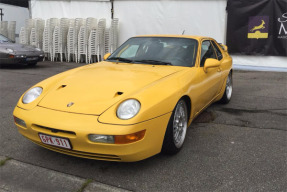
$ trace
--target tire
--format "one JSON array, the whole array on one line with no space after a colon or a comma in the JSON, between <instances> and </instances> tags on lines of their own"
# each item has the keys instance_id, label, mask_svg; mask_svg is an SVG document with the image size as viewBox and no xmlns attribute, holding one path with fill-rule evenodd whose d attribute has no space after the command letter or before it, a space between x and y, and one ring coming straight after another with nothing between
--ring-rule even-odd
<instances>
[{"instance_id":1,"label":"tire","mask_svg":"<svg viewBox=\"0 0 287 192\"><path fill-rule=\"evenodd\" d=\"M37 62L33 63L28 63L28 66L32 66L30 67L37 65Z\"/></svg>"},{"instance_id":2,"label":"tire","mask_svg":"<svg viewBox=\"0 0 287 192\"><path fill-rule=\"evenodd\" d=\"M172 155L175 154L180 151L184 143L186 134L188 121L188 109L186 103L183 99L180 99L176 105L176 106L170 118L166 131L163 143L162 150L163 153Z\"/></svg>"},{"instance_id":3,"label":"tire","mask_svg":"<svg viewBox=\"0 0 287 192\"><path fill-rule=\"evenodd\" d=\"M232 73L230 72L228 76L226 81L226 85L223 97L221 98L220 103L225 104L229 103L231 99L232 95L233 88L232 79Z\"/></svg>"}]
</instances>

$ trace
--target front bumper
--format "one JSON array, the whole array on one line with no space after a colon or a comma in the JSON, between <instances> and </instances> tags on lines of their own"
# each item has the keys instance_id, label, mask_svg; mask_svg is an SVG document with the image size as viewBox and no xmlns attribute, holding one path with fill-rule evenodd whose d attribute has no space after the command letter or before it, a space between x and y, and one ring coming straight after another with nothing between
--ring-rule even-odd
<instances>
[{"instance_id":1,"label":"front bumper","mask_svg":"<svg viewBox=\"0 0 287 192\"><path fill-rule=\"evenodd\" d=\"M31 110L26 110L16 107L13 114L16 117L25 121L27 127L23 127L17 124L18 130L21 134L31 140L35 143L51 150L66 154L84 158L114 161L127 161L125 162L138 161L160 153L166 129L171 113L166 114L156 118L140 123L133 125L115 125L99 123L98 120L98 116L69 113L52 110L40 107L36 107ZM142 140L128 144L116 144L94 143L88 140L88 134L119 135L124 135L133 133L146 129L145 137ZM73 149L71 150L48 145L42 143L37 133L43 133L49 135L68 138L70 141ZM61 130L56 133L52 129Z\"/></svg>"},{"instance_id":2,"label":"front bumper","mask_svg":"<svg viewBox=\"0 0 287 192\"><path fill-rule=\"evenodd\" d=\"M40 61L43 61L44 57L44 54L40 54L42 55L27 55L29 56L23 55L14 55L14 58L0 58L0 64L23 64L36 63Z\"/></svg>"}]
</instances>

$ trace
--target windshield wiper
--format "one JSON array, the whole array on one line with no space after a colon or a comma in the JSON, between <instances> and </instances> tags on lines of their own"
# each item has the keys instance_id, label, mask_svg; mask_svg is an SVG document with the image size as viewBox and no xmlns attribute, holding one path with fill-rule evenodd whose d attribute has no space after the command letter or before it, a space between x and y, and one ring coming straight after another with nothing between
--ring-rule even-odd
<instances>
[{"instance_id":1,"label":"windshield wiper","mask_svg":"<svg viewBox=\"0 0 287 192\"><path fill-rule=\"evenodd\" d=\"M133 62L140 62L149 64L162 65L173 65L169 62L167 62L155 60L136 60Z\"/></svg>"},{"instance_id":2,"label":"windshield wiper","mask_svg":"<svg viewBox=\"0 0 287 192\"><path fill-rule=\"evenodd\" d=\"M129 63L134 62L132 60L120 57L112 57L107 60L116 60Z\"/></svg>"}]
</instances>

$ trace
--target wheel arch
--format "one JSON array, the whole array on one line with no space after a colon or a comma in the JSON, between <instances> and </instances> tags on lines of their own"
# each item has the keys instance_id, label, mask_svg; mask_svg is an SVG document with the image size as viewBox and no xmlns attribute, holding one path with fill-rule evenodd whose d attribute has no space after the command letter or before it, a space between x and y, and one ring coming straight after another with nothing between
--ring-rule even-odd
<instances>
[{"instance_id":1,"label":"wheel arch","mask_svg":"<svg viewBox=\"0 0 287 192\"><path fill-rule=\"evenodd\" d=\"M180 147L176 147L174 143L173 136L173 130L171 126L172 124L173 126L173 119L175 111L174 109L170 118L167 126L165 132L163 140L161 152L171 155L175 154L181 150L183 143L182 143ZM189 96L188 95L184 95L178 99L177 103L174 108L175 110L177 105L177 104L182 100L186 103L188 115L188 122L189 123L192 106L191 100ZM185 128L188 128L189 124L187 124L187 127Z\"/></svg>"},{"instance_id":2,"label":"wheel arch","mask_svg":"<svg viewBox=\"0 0 287 192\"><path fill-rule=\"evenodd\" d=\"M188 123L191 117L192 103L190 97L187 95L182 96L180 99L182 99L186 102L188 109Z\"/></svg>"}]
</instances>

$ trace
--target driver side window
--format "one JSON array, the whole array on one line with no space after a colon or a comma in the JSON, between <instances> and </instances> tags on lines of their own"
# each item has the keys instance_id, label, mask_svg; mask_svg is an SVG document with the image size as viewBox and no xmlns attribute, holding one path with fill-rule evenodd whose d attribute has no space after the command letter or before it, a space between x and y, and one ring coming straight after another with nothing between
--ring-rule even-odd
<instances>
[{"instance_id":1,"label":"driver side window","mask_svg":"<svg viewBox=\"0 0 287 192\"><path fill-rule=\"evenodd\" d=\"M212 58L217 59L216 57L216 53L215 55L213 47L210 41L208 40L202 42L201 51L201 58L200 67L203 67L206 59L208 58Z\"/></svg>"}]
</instances>

